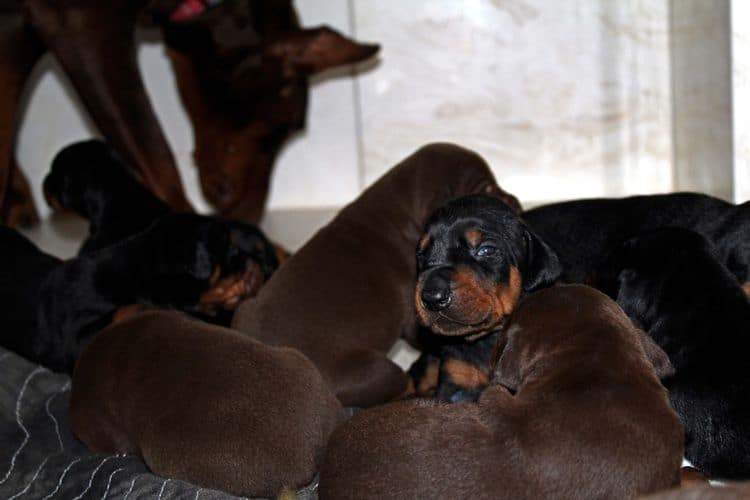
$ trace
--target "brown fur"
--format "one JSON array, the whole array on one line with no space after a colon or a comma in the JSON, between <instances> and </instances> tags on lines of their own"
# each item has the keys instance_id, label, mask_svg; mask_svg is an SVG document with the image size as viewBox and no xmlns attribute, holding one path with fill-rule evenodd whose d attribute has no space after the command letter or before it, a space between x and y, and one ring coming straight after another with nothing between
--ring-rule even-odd
<instances>
[{"instance_id":1,"label":"brown fur","mask_svg":"<svg viewBox=\"0 0 750 500\"><path fill-rule=\"evenodd\" d=\"M708 485L696 486L674 489L642 497L638 497L642 500L745 500L750 499L750 484L744 483L729 483L731 484L712 486Z\"/></svg>"},{"instance_id":2,"label":"brown fur","mask_svg":"<svg viewBox=\"0 0 750 500\"><path fill-rule=\"evenodd\" d=\"M382 403L403 394L407 388L407 376L385 356L399 336L415 342L417 326L414 311L413 289L416 278L414 251L422 234L422 227L429 214L449 200L464 194L482 191L495 182L487 165L478 155L454 145L434 144L422 148L392 169L343 210L282 266L254 299L243 302L235 313L233 327L268 344L296 347L314 362L344 405L367 406Z\"/></svg>"},{"instance_id":3,"label":"brown fur","mask_svg":"<svg viewBox=\"0 0 750 500\"><path fill-rule=\"evenodd\" d=\"M618 306L603 294L580 284L550 288L531 294L519 304L501 338L499 362L493 368L491 384L477 403L450 405L424 399L398 402L362 412L337 428L330 440L320 475L320 498L438 498L547 499L628 498L678 485L683 449L683 430L642 344L646 336L635 328ZM666 358L663 352L654 350L651 354Z\"/></svg>"},{"instance_id":4,"label":"brown fur","mask_svg":"<svg viewBox=\"0 0 750 500\"><path fill-rule=\"evenodd\" d=\"M325 444L334 427L344 419L343 409L327 387L313 365L296 350L267 346L227 329L203 323L173 312L142 312L107 328L97 335L79 359L74 373L70 412L71 427L76 435L96 453L139 453L155 474L241 495L266 497L276 495L284 486L299 487L311 482L323 455Z\"/></svg>"}]
</instances>

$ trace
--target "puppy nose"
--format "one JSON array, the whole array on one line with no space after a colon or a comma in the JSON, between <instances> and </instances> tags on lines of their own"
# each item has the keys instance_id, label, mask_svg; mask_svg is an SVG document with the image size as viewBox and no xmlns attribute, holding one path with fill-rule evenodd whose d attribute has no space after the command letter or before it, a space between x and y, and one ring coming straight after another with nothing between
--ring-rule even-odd
<instances>
[{"instance_id":1,"label":"puppy nose","mask_svg":"<svg viewBox=\"0 0 750 500\"><path fill-rule=\"evenodd\" d=\"M443 268L432 271L425 281L421 293L421 299L423 303L429 310L438 311L445 309L450 303L452 293L450 286L450 273L448 269Z\"/></svg>"}]
</instances>

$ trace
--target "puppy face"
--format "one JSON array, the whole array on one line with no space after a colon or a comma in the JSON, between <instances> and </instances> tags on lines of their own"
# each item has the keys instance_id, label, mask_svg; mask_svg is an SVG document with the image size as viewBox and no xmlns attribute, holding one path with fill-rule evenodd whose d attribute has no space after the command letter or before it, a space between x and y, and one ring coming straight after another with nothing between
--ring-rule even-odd
<instances>
[{"instance_id":1,"label":"puppy face","mask_svg":"<svg viewBox=\"0 0 750 500\"><path fill-rule=\"evenodd\" d=\"M466 336L473 339L498 329L512 311L523 292L549 285L559 277L560 269L555 253L541 241L505 203L495 197L483 195L471 195L457 199L438 210L429 220L417 249L418 278L415 299L417 314L421 324L439 334L451 336Z\"/></svg>"}]
</instances>

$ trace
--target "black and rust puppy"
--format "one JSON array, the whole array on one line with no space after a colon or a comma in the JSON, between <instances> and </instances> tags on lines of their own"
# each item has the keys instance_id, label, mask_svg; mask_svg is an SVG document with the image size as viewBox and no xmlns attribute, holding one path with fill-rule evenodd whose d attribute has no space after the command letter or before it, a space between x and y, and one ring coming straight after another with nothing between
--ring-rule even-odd
<instances>
[{"instance_id":1,"label":"black and rust puppy","mask_svg":"<svg viewBox=\"0 0 750 500\"><path fill-rule=\"evenodd\" d=\"M71 210L89 221L89 235L78 253L86 253L115 243L150 226L158 218L173 211L134 177L133 172L111 145L99 140L89 140L75 143L64 148L53 159L50 171L44 179L43 187L46 200L55 210Z\"/></svg>"},{"instance_id":2,"label":"black and rust puppy","mask_svg":"<svg viewBox=\"0 0 750 500\"><path fill-rule=\"evenodd\" d=\"M138 313L110 326L98 334L80 357L74 372L70 406L71 429L92 451L104 453L138 453L155 474L250 497L275 497L283 487L298 488L311 482L322 460L327 441L335 426L345 419L344 411L313 364L296 350L269 346L234 331L195 320L174 312L160 311Z\"/></svg>"},{"instance_id":3,"label":"black and rust puppy","mask_svg":"<svg viewBox=\"0 0 750 500\"><path fill-rule=\"evenodd\" d=\"M3 317L14 317L13 323L2 330L3 345L34 361L56 370L70 372L81 350L94 334L110 322L120 307L132 304L145 304L176 309L204 316L213 316L226 309L234 309L241 299L254 295L273 270L267 263L276 262L273 247L261 245L250 254L236 244L232 227L217 219L191 214L172 214L161 218L146 230L111 246L62 262L44 254L13 229L3 228L1 246L6 252L0 272L0 287L3 298Z\"/></svg>"},{"instance_id":4,"label":"black and rust puppy","mask_svg":"<svg viewBox=\"0 0 750 500\"><path fill-rule=\"evenodd\" d=\"M703 235L716 245L720 259L729 269L740 283L750 285L750 202L738 206L707 195L695 193L674 193L605 199L585 199L545 205L523 213L523 218L557 253L563 267L562 282L590 283L591 276L609 250L624 240L643 231L665 227L680 227L693 230Z\"/></svg>"},{"instance_id":5,"label":"black and rust puppy","mask_svg":"<svg viewBox=\"0 0 750 500\"><path fill-rule=\"evenodd\" d=\"M555 253L524 222L517 214L498 198L480 194L462 197L443 206L430 217L417 250L418 277L415 300L417 312L421 324L443 338L429 338L431 346L410 370L417 395L428 395L434 388L439 399L456 402L476 399L487 382L489 371L489 358L496 340L496 334L523 294L549 286L559 278L560 266Z\"/></svg>"},{"instance_id":6,"label":"black and rust puppy","mask_svg":"<svg viewBox=\"0 0 750 500\"><path fill-rule=\"evenodd\" d=\"M527 297L518 305L499 341L490 384L477 403L451 405L431 400L409 400L385 405L359 413L336 429L331 437L320 474L320 496L329 500L356 498L589 499L628 499L678 484L683 451L683 430L657 375L668 373L671 367L664 353L628 319L621 309L604 294L583 285L565 285L542 290Z\"/></svg>"},{"instance_id":7,"label":"black and rust puppy","mask_svg":"<svg viewBox=\"0 0 750 500\"><path fill-rule=\"evenodd\" d=\"M734 478L750 478L750 368L747 363L747 353L750 349L750 302L734 277L720 261L720 253L711 243L695 232L677 228L665 228L637 236L626 241L607 258L597 274L597 285L617 301L629 316L647 332L668 354L676 371L674 376L664 381L673 404L684 423L686 434L686 457L697 467L713 477Z\"/></svg>"}]
</instances>

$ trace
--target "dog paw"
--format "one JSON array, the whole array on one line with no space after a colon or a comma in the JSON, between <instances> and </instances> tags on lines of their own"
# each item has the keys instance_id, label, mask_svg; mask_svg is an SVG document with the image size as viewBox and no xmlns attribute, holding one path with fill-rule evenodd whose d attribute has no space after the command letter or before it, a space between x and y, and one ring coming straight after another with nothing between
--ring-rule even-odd
<instances>
[{"instance_id":1,"label":"dog paw","mask_svg":"<svg viewBox=\"0 0 750 500\"><path fill-rule=\"evenodd\" d=\"M196 306L196 311L209 315L215 315L219 309L234 310L242 300L255 296L265 282L264 274L259 264L252 262L245 271L221 277L221 269L217 267L209 280L209 288L202 293Z\"/></svg>"}]
</instances>

